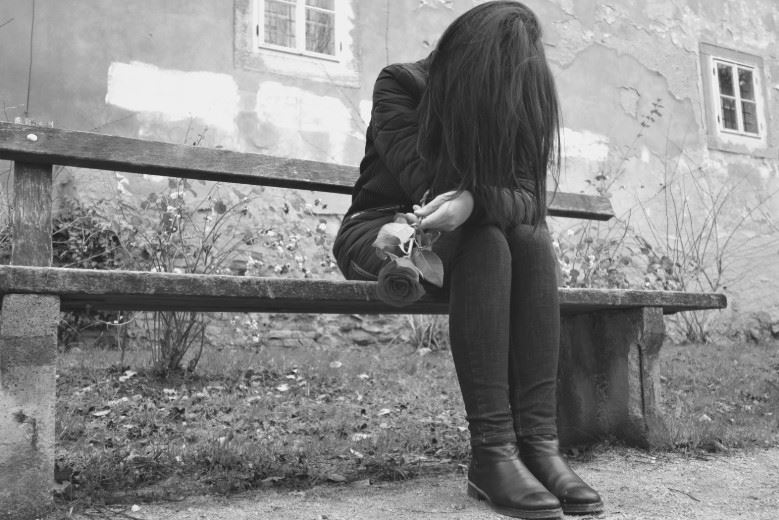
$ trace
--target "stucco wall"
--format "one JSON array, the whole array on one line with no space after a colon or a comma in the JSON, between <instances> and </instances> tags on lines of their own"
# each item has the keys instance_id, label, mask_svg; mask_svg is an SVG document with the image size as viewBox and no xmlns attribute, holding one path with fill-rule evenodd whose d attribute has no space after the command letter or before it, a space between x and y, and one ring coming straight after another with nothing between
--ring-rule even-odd
<instances>
[{"instance_id":1,"label":"stucco wall","mask_svg":"<svg viewBox=\"0 0 779 520\"><path fill-rule=\"evenodd\" d=\"M549 60L554 68L563 105L565 167L561 179L562 190L592 192L592 181L597 174L620 175L610 188L618 215L649 235L646 214L660 236L665 234L669 184L682 199L686 196L697 222L706 223L708 194L733 191L718 216L719 238L722 244L734 227L740 230L729 243L726 290L740 317L766 311L771 321L779 320L779 229L779 156L779 13L775 0L526 0L543 22ZM247 57L235 51L241 42L235 31L245 29L248 0L216 2L208 0L125 0L121 2L74 0L37 0L29 117L61 127L184 143L203 134L202 145L353 164L360 161L373 81L381 67L390 62L417 60L431 51L440 33L454 17L476 3L472 0L380 0L347 2L349 68L329 82L307 64L271 56ZM768 138L767 147L735 153L709 148L699 46L701 42L762 57ZM25 111L31 18L29 1L0 0L0 31L0 101L6 105L0 117L11 120ZM117 189L117 178L105 174L89 191L104 197ZM662 116L642 130L641 123L659 99ZM335 213L345 210L347 198L330 196L328 205ZM64 173L60 181L66 186L78 185L81 174ZM143 193L143 186L130 175L129 186ZM268 197L287 197L270 189Z\"/></svg>"}]
</instances>

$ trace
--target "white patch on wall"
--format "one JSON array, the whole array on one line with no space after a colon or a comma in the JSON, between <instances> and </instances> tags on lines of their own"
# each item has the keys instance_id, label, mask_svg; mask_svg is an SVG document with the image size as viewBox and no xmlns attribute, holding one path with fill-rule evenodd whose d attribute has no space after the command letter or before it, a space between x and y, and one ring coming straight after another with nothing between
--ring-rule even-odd
<instances>
[{"instance_id":1,"label":"white patch on wall","mask_svg":"<svg viewBox=\"0 0 779 520\"><path fill-rule=\"evenodd\" d=\"M331 160L343 162L346 152L347 138L353 131L352 112L340 98L328 96L320 96L299 88L286 85L273 81L261 82L257 95L256 113L260 119L268 122L279 128L303 132L313 132L326 134L329 138L329 149L325 151Z\"/></svg>"},{"instance_id":2,"label":"white patch on wall","mask_svg":"<svg viewBox=\"0 0 779 520\"><path fill-rule=\"evenodd\" d=\"M160 114L165 120L176 121L198 118L207 124L227 130L234 129L234 120L239 110L239 94L237 85L231 75L210 72L170 70L139 62L122 63L114 61L109 68L105 102L132 111Z\"/></svg>"},{"instance_id":3,"label":"white patch on wall","mask_svg":"<svg viewBox=\"0 0 779 520\"><path fill-rule=\"evenodd\" d=\"M359 104L359 109L360 115L362 119L366 126L370 123L372 111L372 100L361 100Z\"/></svg>"},{"instance_id":4,"label":"white patch on wall","mask_svg":"<svg viewBox=\"0 0 779 520\"><path fill-rule=\"evenodd\" d=\"M563 156L568 157L576 157L598 162L603 161L607 158L609 151L609 140L607 136L587 131L578 131L567 128L563 128L562 135L562 146Z\"/></svg>"}]
</instances>

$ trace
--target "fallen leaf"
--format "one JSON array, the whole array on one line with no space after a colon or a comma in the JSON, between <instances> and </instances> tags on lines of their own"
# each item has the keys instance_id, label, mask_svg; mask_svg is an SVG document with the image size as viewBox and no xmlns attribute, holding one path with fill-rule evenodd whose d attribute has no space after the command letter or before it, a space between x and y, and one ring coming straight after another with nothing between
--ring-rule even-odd
<instances>
[{"instance_id":1,"label":"fallen leaf","mask_svg":"<svg viewBox=\"0 0 779 520\"><path fill-rule=\"evenodd\" d=\"M119 399L108 401L106 404L107 406L112 407L125 402L129 402L129 398L125 396Z\"/></svg>"},{"instance_id":2,"label":"fallen leaf","mask_svg":"<svg viewBox=\"0 0 779 520\"><path fill-rule=\"evenodd\" d=\"M360 459L364 458L364 455L360 452L351 448L349 450L351 454Z\"/></svg>"},{"instance_id":3,"label":"fallen leaf","mask_svg":"<svg viewBox=\"0 0 779 520\"><path fill-rule=\"evenodd\" d=\"M123 375L118 378L119 382L124 382L128 380L134 376L138 373L130 370L126 370Z\"/></svg>"}]
</instances>

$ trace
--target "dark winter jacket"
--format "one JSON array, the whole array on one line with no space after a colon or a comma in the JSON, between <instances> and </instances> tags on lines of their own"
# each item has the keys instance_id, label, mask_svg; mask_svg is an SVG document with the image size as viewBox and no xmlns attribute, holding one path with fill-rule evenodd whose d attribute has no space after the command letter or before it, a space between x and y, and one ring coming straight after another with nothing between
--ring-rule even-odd
<instances>
[{"instance_id":1,"label":"dark winter jacket","mask_svg":"<svg viewBox=\"0 0 779 520\"><path fill-rule=\"evenodd\" d=\"M365 155L360 165L360 176L352 192L352 205L346 215L372 208L396 206L405 211L410 211L413 204L419 204L432 183L434 176L417 152L417 141L419 126L417 109L426 86L429 68L428 58L417 62L389 65L380 72L374 87L371 120L367 130ZM503 198L508 203L495 205L504 208L516 208L517 213L512 220L523 222L532 221L535 205L532 181L528 181L521 190L496 189L495 196ZM470 220L482 223L509 224L506 222L486 222L486 212L477 205ZM455 182L451 188L457 187Z\"/></svg>"},{"instance_id":2,"label":"dark winter jacket","mask_svg":"<svg viewBox=\"0 0 779 520\"><path fill-rule=\"evenodd\" d=\"M432 176L417 153L418 118L417 109L426 85L428 70L426 60L414 63L389 65L380 72L374 87L371 120L366 133L365 155L360 165L360 176L353 190L353 203L348 213L384 206L398 205L410 211L412 204L419 204L425 192L432 182Z\"/></svg>"}]
</instances>

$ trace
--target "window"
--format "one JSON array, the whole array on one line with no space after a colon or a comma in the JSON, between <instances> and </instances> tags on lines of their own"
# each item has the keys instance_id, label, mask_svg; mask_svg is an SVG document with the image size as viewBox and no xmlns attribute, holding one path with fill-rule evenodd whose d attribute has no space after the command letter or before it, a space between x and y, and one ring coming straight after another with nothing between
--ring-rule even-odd
<instances>
[{"instance_id":1,"label":"window","mask_svg":"<svg viewBox=\"0 0 779 520\"><path fill-rule=\"evenodd\" d=\"M257 11L258 19L255 30L259 45L303 54L307 53L336 58L336 23L335 0L258 0Z\"/></svg>"},{"instance_id":2,"label":"window","mask_svg":"<svg viewBox=\"0 0 779 520\"><path fill-rule=\"evenodd\" d=\"M756 83L756 76L754 68L744 65L713 59L712 75L716 75L719 98L717 119L720 130L750 136L759 136L760 132L757 114Z\"/></svg>"},{"instance_id":3,"label":"window","mask_svg":"<svg viewBox=\"0 0 779 520\"><path fill-rule=\"evenodd\" d=\"M236 66L248 70L278 74L350 88L360 88L357 46L355 38L359 33L355 28L360 0L234 0L234 57Z\"/></svg>"},{"instance_id":4,"label":"window","mask_svg":"<svg viewBox=\"0 0 779 520\"><path fill-rule=\"evenodd\" d=\"M766 108L763 81L763 62L760 57L742 52L702 43L700 47L701 67L703 81L704 99L709 147L731 152L754 154L760 156L770 155L768 129L766 122Z\"/></svg>"}]
</instances>

